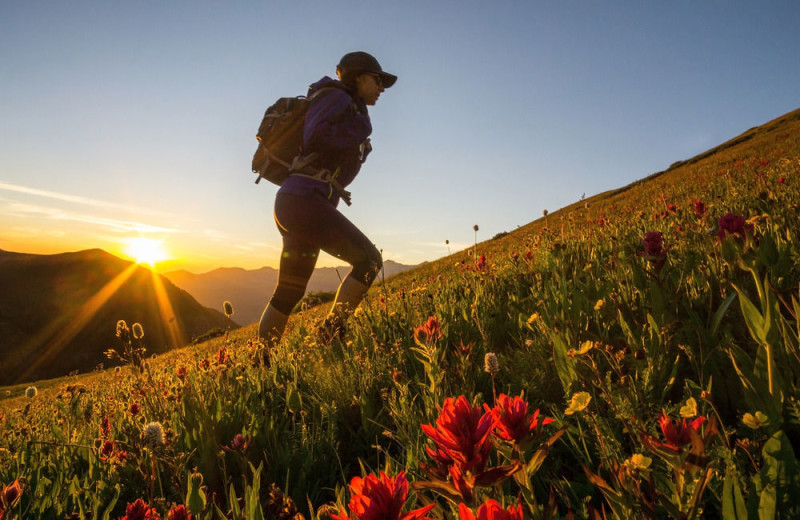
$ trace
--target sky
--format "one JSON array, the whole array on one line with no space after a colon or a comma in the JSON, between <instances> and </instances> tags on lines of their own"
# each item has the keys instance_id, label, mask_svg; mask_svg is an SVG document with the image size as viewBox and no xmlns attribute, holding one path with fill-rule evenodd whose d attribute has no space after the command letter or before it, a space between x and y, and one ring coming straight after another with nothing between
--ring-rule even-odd
<instances>
[{"instance_id":1,"label":"sky","mask_svg":"<svg viewBox=\"0 0 800 520\"><path fill-rule=\"evenodd\" d=\"M0 250L45 254L100 248L124 258L145 255L129 248L132 241L159 244L167 259L155 265L162 272L183 268L198 274L222 267L277 267L282 242L271 215L276 187L265 182L256 185L250 167L263 110L279 97L305 94L308 85L334 72L341 55L358 49L372 53L399 81L371 108L373 152L352 185L353 205L339 207L383 252L384 258L407 264L433 260L469 246L475 239L486 240L588 196L626 185L800 107L800 3L793 1L485 1L381 0L235 1L0 1ZM319 266L338 265L334 258L322 256Z\"/></svg>"}]
</instances>

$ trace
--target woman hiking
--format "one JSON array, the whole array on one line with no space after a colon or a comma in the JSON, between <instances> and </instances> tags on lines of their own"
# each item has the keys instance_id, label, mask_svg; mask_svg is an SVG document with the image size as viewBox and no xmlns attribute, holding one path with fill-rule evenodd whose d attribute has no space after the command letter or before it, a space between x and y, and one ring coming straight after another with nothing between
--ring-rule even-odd
<instances>
[{"instance_id":1,"label":"woman hiking","mask_svg":"<svg viewBox=\"0 0 800 520\"><path fill-rule=\"evenodd\" d=\"M372 129L367 107L374 105L382 92L396 83L397 77L384 71L376 59L366 52L351 52L342 57L336 69L338 81L326 76L309 87L308 96L311 100L305 119L303 137L303 153L294 163L291 174L283 183L277 193L274 208L274 218L283 241L277 286L260 319L258 336L268 345L275 344L282 336L292 310L304 295L308 281L314 270L320 250L349 263L352 269L339 286L333 304L320 329L320 338L324 341L343 336L345 316L357 308L382 266L381 254L369 239L336 208L341 199L350 205L350 193L345 189L355 178L371 149L369 137Z\"/></svg>"}]
</instances>

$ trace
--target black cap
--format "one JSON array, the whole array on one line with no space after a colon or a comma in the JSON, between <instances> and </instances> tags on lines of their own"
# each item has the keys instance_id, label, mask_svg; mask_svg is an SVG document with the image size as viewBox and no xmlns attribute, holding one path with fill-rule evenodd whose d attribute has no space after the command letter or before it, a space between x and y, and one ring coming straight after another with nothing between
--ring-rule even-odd
<instances>
[{"instance_id":1,"label":"black cap","mask_svg":"<svg viewBox=\"0 0 800 520\"><path fill-rule=\"evenodd\" d=\"M343 56L337 66L337 70L350 72L354 73L367 72L378 74L381 78L383 87L388 88L392 86L397 81L397 76L383 71L377 59L365 52L361 51L349 53Z\"/></svg>"}]
</instances>

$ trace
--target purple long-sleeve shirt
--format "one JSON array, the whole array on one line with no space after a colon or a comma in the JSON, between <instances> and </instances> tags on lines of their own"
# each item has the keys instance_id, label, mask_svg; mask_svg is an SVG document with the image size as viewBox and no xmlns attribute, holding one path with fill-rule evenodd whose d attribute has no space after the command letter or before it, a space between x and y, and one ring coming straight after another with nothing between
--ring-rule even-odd
<instances>
[{"instance_id":1,"label":"purple long-sleeve shirt","mask_svg":"<svg viewBox=\"0 0 800 520\"><path fill-rule=\"evenodd\" d=\"M362 99L341 83L326 76L309 87L308 97L312 96L321 89L326 89L316 95L309 106L304 125L304 154L317 153L318 157L313 166L335 172L338 168L337 181L344 187L350 184L358 173L366 153L364 145L373 130L366 106ZM282 185L279 192L300 195L320 195L331 201L334 205L338 204L338 194L330 190L327 184L300 176L290 176Z\"/></svg>"}]
</instances>

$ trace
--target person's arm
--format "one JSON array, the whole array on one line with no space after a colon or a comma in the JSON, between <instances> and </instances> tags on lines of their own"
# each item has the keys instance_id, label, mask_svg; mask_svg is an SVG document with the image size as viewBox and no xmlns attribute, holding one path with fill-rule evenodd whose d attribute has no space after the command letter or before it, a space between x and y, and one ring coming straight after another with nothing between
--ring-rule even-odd
<instances>
[{"instance_id":1,"label":"person's arm","mask_svg":"<svg viewBox=\"0 0 800 520\"><path fill-rule=\"evenodd\" d=\"M365 105L357 106L357 112L353 106L355 102L348 93L343 90L331 87L328 92L322 92L313 100L307 112L304 133L305 152L308 153L316 151L324 154L357 147L367 140L372 131L371 123Z\"/></svg>"}]
</instances>

